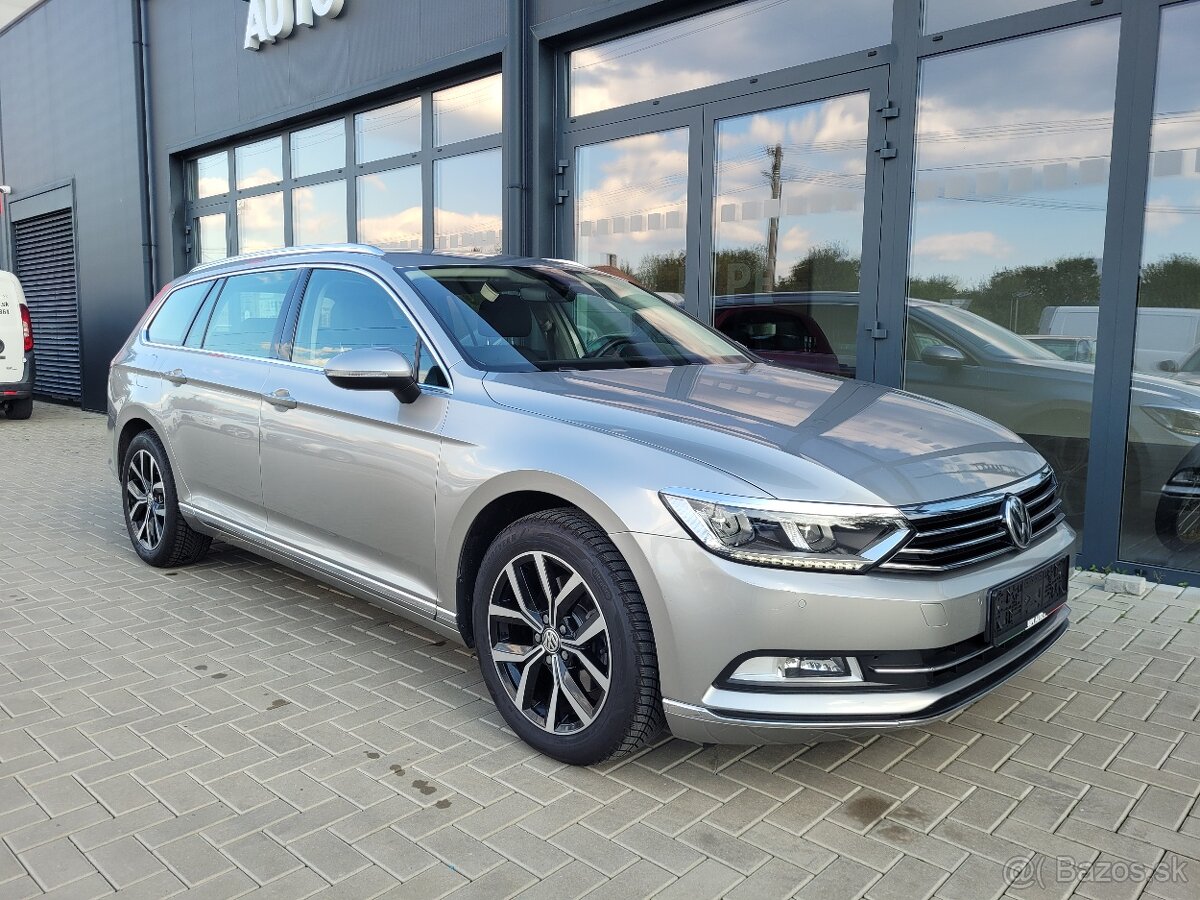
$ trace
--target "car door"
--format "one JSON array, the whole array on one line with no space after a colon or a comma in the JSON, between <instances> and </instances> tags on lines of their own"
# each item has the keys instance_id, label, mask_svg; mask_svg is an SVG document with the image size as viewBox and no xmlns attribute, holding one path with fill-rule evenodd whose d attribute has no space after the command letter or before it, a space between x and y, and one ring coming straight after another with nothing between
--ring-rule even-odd
<instances>
[{"instance_id":1,"label":"car door","mask_svg":"<svg viewBox=\"0 0 1200 900\"><path fill-rule=\"evenodd\" d=\"M300 271L286 268L230 276L209 294L182 347L156 347L163 384L162 413L166 437L180 489L181 503L228 523L261 532L266 522L259 469L259 435L261 398L274 354L286 299Z\"/></svg>"},{"instance_id":2,"label":"car door","mask_svg":"<svg viewBox=\"0 0 1200 900\"><path fill-rule=\"evenodd\" d=\"M384 346L404 354L417 372L418 333L397 297L382 281L364 272L338 268L317 268L311 272L296 311L290 358L271 367L262 414L262 469L264 498L271 536L315 558L318 565L432 617L435 592L434 497L442 426L449 392L429 382L446 382L436 367L415 403L405 404L389 391L340 389L326 378L322 367L342 350Z\"/></svg>"}]
</instances>

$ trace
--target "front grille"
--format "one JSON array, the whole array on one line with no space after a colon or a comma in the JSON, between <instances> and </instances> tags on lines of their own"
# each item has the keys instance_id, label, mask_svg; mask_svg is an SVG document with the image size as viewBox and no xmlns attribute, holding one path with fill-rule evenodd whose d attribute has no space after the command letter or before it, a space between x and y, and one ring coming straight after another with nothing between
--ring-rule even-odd
<instances>
[{"instance_id":1,"label":"front grille","mask_svg":"<svg viewBox=\"0 0 1200 900\"><path fill-rule=\"evenodd\" d=\"M1046 468L1033 477L1004 490L903 510L915 532L902 547L878 568L897 572L935 572L952 570L974 565L1017 549L1003 522L1002 507L1009 493L1019 496L1029 511L1032 528L1031 544L1048 533L1064 519L1057 481L1051 469Z\"/></svg>"}]
</instances>

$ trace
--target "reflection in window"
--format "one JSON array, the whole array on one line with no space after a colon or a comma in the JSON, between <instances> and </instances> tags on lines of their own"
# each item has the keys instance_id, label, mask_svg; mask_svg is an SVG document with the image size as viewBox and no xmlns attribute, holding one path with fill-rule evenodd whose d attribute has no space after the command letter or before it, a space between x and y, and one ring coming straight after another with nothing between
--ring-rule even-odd
<instances>
[{"instance_id":1,"label":"reflection in window","mask_svg":"<svg viewBox=\"0 0 1200 900\"><path fill-rule=\"evenodd\" d=\"M905 387L971 409L1014 429L1040 450L1058 471L1069 518L1081 525L1091 413L1093 366L1066 362L1021 335L1047 334L1094 338L1104 237L1119 22L1111 19L929 58L922 63L908 291Z\"/></svg>"},{"instance_id":2,"label":"reflection in window","mask_svg":"<svg viewBox=\"0 0 1200 900\"><path fill-rule=\"evenodd\" d=\"M282 137L275 137L266 140L236 148L235 158L237 189L244 190L263 185L281 182L283 178L282 162L283 158Z\"/></svg>"},{"instance_id":3,"label":"reflection in window","mask_svg":"<svg viewBox=\"0 0 1200 900\"><path fill-rule=\"evenodd\" d=\"M421 149L422 112L421 99L418 97L382 108L355 115L356 157L358 163L362 164L417 152Z\"/></svg>"},{"instance_id":4,"label":"reflection in window","mask_svg":"<svg viewBox=\"0 0 1200 900\"><path fill-rule=\"evenodd\" d=\"M434 248L494 254L500 253L502 237L502 177L500 148L476 153L436 160L434 164L435 195L434 228Z\"/></svg>"},{"instance_id":5,"label":"reflection in window","mask_svg":"<svg viewBox=\"0 0 1200 900\"><path fill-rule=\"evenodd\" d=\"M196 258L200 264L218 261L228 256L227 239L227 217L225 213L217 213L196 218L196 229L195 236L197 243Z\"/></svg>"},{"instance_id":6,"label":"reflection in window","mask_svg":"<svg viewBox=\"0 0 1200 900\"><path fill-rule=\"evenodd\" d=\"M854 376L857 333L827 334L813 315L812 292L859 292L870 95L862 93L723 120L717 122L716 182L714 206L713 277L717 327L757 353L782 364ZM847 296L839 321L857 316L857 300Z\"/></svg>"},{"instance_id":7,"label":"reflection in window","mask_svg":"<svg viewBox=\"0 0 1200 900\"><path fill-rule=\"evenodd\" d=\"M1070 0L990 0L986 3L968 2L961 0L924 0L923 29L926 34L930 34L1068 2Z\"/></svg>"},{"instance_id":8,"label":"reflection in window","mask_svg":"<svg viewBox=\"0 0 1200 900\"><path fill-rule=\"evenodd\" d=\"M772 71L889 43L891 39L892 0L840 0L836 3L817 3L810 0L750 0L569 54L570 115L580 115Z\"/></svg>"},{"instance_id":9,"label":"reflection in window","mask_svg":"<svg viewBox=\"0 0 1200 900\"><path fill-rule=\"evenodd\" d=\"M437 147L461 141L499 133L502 126L502 76L498 74L433 93L434 143Z\"/></svg>"},{"instance_id":10,"label":"reflection in window","mask_svg":"<svg viewBox=\"0 0 1200 900\"><path fill-rule=\"evenodd\" d=\"M358 240L384 249L397 250L416 250L421 248L423 219L421 171L420 166L416 165L361 176L357 178L358 201Z\"/></svg>"},{"instance_id":11,"label":"reflection in window","mask_svg":"<svg viewBox=\"0 0 1200 900\"><path fill-rule=\"evenodd\" d=\"M1134 364L1119 558L1133 562L1194 570L1200 569L1200 425L1200 217L1200 103L1194 87L1200 80L1200 3L1192 2L1162 9L1161 38L1151 134L1151 148L1134 353Z\"/></svg>"},{"instance_id":12,"label":"reflection in window","mask_svg":"<svg viewBox=\"0 0 1200 900\"><path fill-rule=\"evenodd\" d=\"M243 253L279 248L285 245L284 224L283 193L277 192L238 200L237 207L237 226L239 251Z\"/></svg>"},{"instance_id":13,"label":"reflection in window","mask_svg":"<svg viewBox=\"0 0 1200 900\"><path fill-rule=\"evenodd\" d=\"M685 287L688 162L689 130L684 128L585 146L576 151L576 260L630 278L653 290L682 296Z\"/></svg>"},{"instance_id":14,"label":"reflection in window","mask_svg":"<svg viewBox=\"0 0 1200 900\"><path fill-rule=\"evenodd\" d=\"M218 153L199 158L193 163L194 179L192 187L192 195L194 199L201 199L229 192L229 166L228 153L223 151Z\"/></svg>"},{"instance_id":15,"label":"reflection in window","mask_svg":"<svg viewBox=\"0 0 1200 900\"><path fill-rule=\"evenodd\" d=\"M292 170L290 175L295 179L345 167L346 152L345 121L340 119L336 121L292 133L290 142Z\"/></svg>"},{"instance_id":16,"label":"reflection in window","mask_svg":"<svg viewBox=\"0 0 1200 900\"><path fill-rule=\"evenodd\" d=\"M293 215L293 244L298 245L333 243L341 243L347 241L347 196L346 181L339 180L294 189L292 193Z\"/></svg>"}]
</instances>

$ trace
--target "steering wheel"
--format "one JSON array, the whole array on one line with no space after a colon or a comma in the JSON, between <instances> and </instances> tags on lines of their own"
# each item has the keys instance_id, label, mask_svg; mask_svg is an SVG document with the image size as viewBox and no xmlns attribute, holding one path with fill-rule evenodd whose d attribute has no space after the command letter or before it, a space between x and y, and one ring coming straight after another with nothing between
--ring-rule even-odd
<instances>
[{"instance_id":1,"label":"steering wheel","mask_svg":"<svg viewBox=\"0 0 1200 900\"><path fill-rule=\"evenodd\" d=\"M611 335L598 338L591 343L600 345L589 348L585 353L585 358L598 358L606 356L622 346L631 346L635 343L630 337L622 335Z\"/></svg>"}]
</instances>

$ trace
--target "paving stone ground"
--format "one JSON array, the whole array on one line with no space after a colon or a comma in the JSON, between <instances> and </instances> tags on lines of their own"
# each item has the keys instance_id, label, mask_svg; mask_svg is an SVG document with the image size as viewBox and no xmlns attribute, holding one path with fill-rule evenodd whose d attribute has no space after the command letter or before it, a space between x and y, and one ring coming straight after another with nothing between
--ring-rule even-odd
<instances>
[{"instance_id":1,"label":"paving stone ground","mask_svg":"<svg viewBox=\"0 0 1200 900\"><path fill-rule=\"evenodd\" d=\"M1108 595L1087 575L1073 579L1071 633L1026 672L947 722L882 735L791 747L702 747L669 738L633 759L589 769L565 767L531 751L504 729L470 654L388 614L254 556L221 545L197 568L163 572L143 566L128 547L106 458L103 417L41 404L31 421L0 424L0 897L164 897L190 889L195 897L478 897L837 898L987 900L999 897L1200 898L1200 664L1200 590L1159 586L1142 599Z\"/></svg>"}]
</instances>

